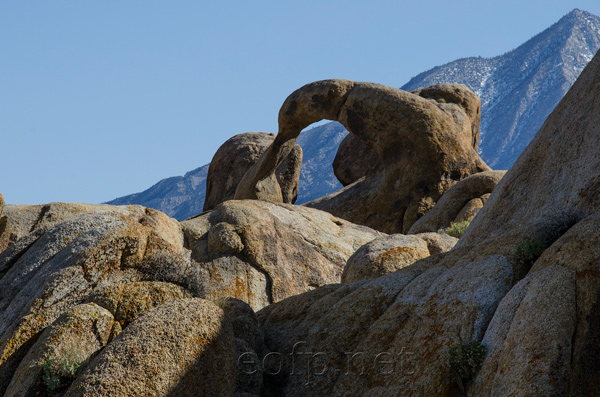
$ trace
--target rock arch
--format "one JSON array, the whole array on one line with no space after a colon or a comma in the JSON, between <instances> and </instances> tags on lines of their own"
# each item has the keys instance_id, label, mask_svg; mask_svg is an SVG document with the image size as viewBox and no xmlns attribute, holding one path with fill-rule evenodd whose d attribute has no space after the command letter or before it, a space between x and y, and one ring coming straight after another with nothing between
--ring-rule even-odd
<instances>
[{"instance_id":1,"label":"rock arch","mask_svg":"<svg viewBox=\"0 0 600 397\"><path fill-rule=\"evenodd\" d=\"M290 151L303 128L322 119L339 121L353 135L376 151L382 165L377 171L331 195L313 201L305 205L324 210L355 223L366 225L388 233L406 232L415 221L432 207L445 190L458 181L474 173L490 169L477 154L481 101L463 85L445 84L430 87L413 93L378 84L334 79L310 83L292 93L285 101L279 112L279 131L275 140L254 166L249 169L236 189L235 199L255 199L280 202L281 192L273 172Z\"/></svg>"}]
</instances>

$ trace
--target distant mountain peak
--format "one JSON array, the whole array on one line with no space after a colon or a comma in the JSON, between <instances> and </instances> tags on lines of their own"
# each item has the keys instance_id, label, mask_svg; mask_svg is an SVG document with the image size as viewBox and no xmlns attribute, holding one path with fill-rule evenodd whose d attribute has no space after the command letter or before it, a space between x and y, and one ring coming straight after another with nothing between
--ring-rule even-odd
<instances>
[{"instance_id":1,"label":"distant mountain peak","mask_svg":"<svg viewBox=\"0 0 600 397\"><path fill-rule=\"evenodd\" d=\"M461 83L466 85L478 95L482 102L481 141L480 150L482 158L492 167L498 169L508 169L531 140L544 121L600 47L600 18L585 11L575 9L550 27L515 49L502 55L491 58L474 57L461 59L436 67L413 78L402 88L409 91L439 83Z\"/></svg>"}]
</instances>

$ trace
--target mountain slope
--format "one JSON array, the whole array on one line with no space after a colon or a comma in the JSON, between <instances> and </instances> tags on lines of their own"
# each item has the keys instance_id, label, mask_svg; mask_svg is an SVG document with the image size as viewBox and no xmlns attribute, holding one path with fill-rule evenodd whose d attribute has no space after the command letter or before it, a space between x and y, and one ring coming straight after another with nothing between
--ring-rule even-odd
<instances>
[{"instance_id":1,"label":"mountain slope","mask_svg":"<svg viewBox=\"0 0 600 397\"><path fill-rule=\"evenodd\" d=\"M514 50L495 58L464 58L419 74L401 88L409 91L439 83L461 83L466 85L482 99L481 139L480 148L482 158L494 169L509 169L543 123L600 47L600 18L584 11L576 9L562 18L556 23Z\"/></svg>"},{"instance_id":2,"label":"mountain slope","mask_svg":"<svg viewBox=\"0 0 600 397\"><path fill-rule=\"evenodd\" d=\"M160 181L145 191L121 197L108 202L107 204L117 205L138 204L148 207L157 209L178 220L183 220L202 212L206 190L206 179L209 165L207 164L180 176L167 178Z\"/></svg>"},{"instance_id":3,"label":"mountain slope","mask_svg":"<svg viewBox=\"0 0 600 397\"><path fill-rule=\"evenodd\" d=\"M460 59L422 73L410 80L402 89L409 91L440 83L463 83L475 92L482 100L480 155L493 169L508 169L528 144L551 112L576 79L600 46L600 18L584 11L575 9L550 27L514 50L493 58L476 57ZM339 190L341 186L333 174L332 163L339 144L348 133L337 121L317 126L302 133L297 140L304 152L297 205ZM165 179L143 192L112 200L109 204L139 204L161 210L171 216L181 220L202 212L206 188L205 183L208 164L182 176Z\"/></svg>"}]
</instances>

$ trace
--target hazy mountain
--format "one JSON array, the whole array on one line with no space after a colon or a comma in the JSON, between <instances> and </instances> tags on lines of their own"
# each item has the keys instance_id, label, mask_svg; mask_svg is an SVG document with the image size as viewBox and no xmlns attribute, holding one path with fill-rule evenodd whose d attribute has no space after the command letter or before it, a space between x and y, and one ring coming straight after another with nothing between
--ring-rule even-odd
<instances>
[{"instance_id":1,"label":"hazy mountain","mask_svg":"<svg viewBox=\"0 0 600 397\"><path fill-rule=\"evenodd\" d=\"M183 220L191 216L201 213L203 208L206 191L206 180L209 165L207 164L187 173L183 176L170 177L162 180L143 192L129 195L112 200L106 203L115 205L138 204L148 207L157 209L178 220Z\"/></svg>"},{"instance_id":2,"label":"hazy mountain","mask_svg":"<svg viewBox=\"0 0 600 397\"><path fill-rule=\"evenodd\" d=\"M493 58L476 57L460 59L422 73L410 80L402 89L409 91L440 83L463 83L475 92L482 100L482 110L480 152L483 159L494 169L508 169L531 140L546 119L600 47L600 18L584 11L576 9L550 27L514 50ZM341 186L333 174L332 163L339 144L348 132L338 123L330 122L303 132L297 140L305 152L300 179L298 205L338 190ZM201 213L204 201L207 164L182 176L164 179L144 192L130 195L108 202L112 204L139 204L158 209L180 220Z\"/></svg>"},{"instance_id":3,"label":"hazy mountain","mask_svg":"<svg viewBox=\"0 0 600 397\"><path fill-rule=\"evenodd\" d=\"M326 195L340 189L342 186L333 173L332 163L335 157L339 144L348 133L342 125L336 122L330 122L307 130L301 133L296 142L302 147L304 154L300 177L298 198L296 204L301 204Z\"/></svg>"}]
</instances>

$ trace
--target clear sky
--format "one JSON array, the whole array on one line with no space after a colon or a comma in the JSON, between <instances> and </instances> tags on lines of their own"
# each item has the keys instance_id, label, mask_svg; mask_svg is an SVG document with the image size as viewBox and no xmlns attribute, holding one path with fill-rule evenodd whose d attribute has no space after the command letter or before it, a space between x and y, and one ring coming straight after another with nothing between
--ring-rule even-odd
<instances>
[{"instance_id":1,"label":"clear sky","mask_svg":"<svg viewBox=\"0 0 600 397\"><path fill-rule=\"evenodd\" d=\"M600 1L463 1L459 0L401 1L133 1L27 1L5 0L0 5L0 190L7 202L35 204L56 201L97 203L144 190L164 177L179 175L208 163L216 150L229 136L248 131L276 132L278 107L291 92L307 83L326 78L341 78L379 83L399 87L421 72L464 56L496 56L515 48L577 7L600 16Z\"/></svg>"}]
</instances>

